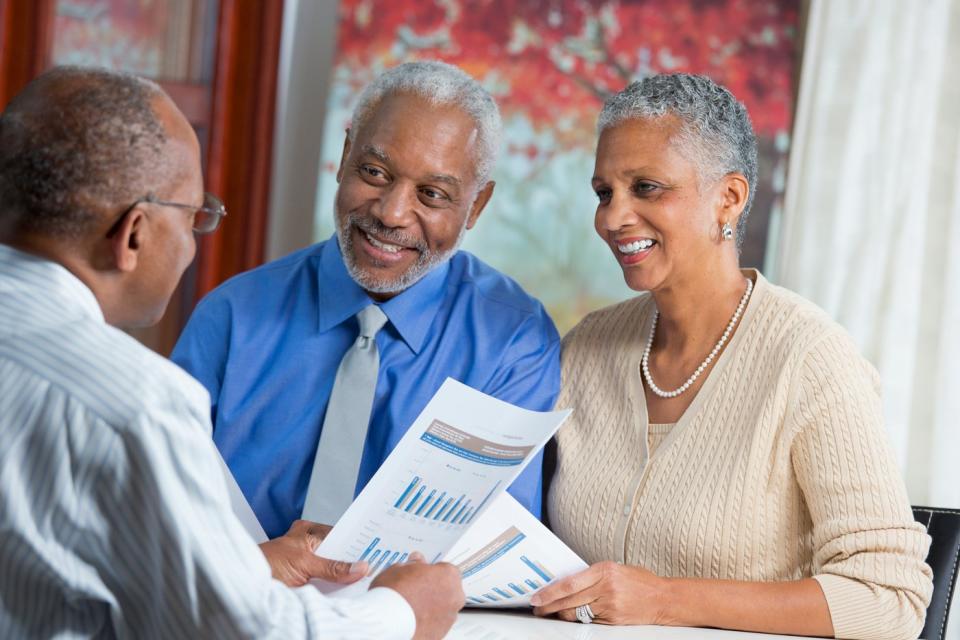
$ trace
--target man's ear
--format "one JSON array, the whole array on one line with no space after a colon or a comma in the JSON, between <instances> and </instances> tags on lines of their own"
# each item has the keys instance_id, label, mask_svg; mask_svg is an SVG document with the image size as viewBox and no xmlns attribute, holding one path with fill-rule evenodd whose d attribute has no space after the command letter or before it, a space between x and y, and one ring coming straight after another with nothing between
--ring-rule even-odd
<instances>
[{"instance_id":1,"label":"man's ear","mask_svg":"<svg viewBox=\"0 0 960 640\"><path fill-rule=\"evenodd\" d=\"M479 191L471 207L466 226L467 229L472 229L476 223L482 212L492 196L495 186L495 181L488 181Z\"/></svg>"},{"instance_id":2,"label":"man's ear","mask_svg":"<svg viewBox=\"0 0 960 640\"><path fill-rule=\"evenodd\" d=\"M336 180L338 184L341 182L345 167L346 162L351 148L350 133L350 128L346 128L345 133L344 144L339 167L336 176Z\"/></svg>"},{"instance_id":3,"label":"man's ear","mask_svg":"<svg viewBox=\"0 0 960 640\"><path fill-rule=\"evenodd\" d=\"M134 271L137 267L142 247L147 235L147 221L146 216L140 206L136 206L127 213L116 228L115 232L110 236L111 246L111 251L115 268L120 271L126 273Z\"/></svg>"}]
</instances>

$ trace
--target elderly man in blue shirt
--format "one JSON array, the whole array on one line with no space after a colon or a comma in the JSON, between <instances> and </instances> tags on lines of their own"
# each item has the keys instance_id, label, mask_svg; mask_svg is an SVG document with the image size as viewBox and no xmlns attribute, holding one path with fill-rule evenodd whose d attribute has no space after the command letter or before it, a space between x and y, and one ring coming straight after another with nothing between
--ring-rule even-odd
<instances>
[{"instance_id":1,"label":"elderly man in blue shirt","mask_svg":"<svg viewBox=\"0 0 960 640\"><path fill-rule=\"evenodd\" d=\"M501 399L534 410L550 410L559 388L559 337L543 306L510 279L458 247L466 231L474 226L495 189L490 177L500 145L501 121L495 101L475 80L454 66L436 62L408 63L387 71L362 92L344 143L335 202L336 236L229 280L199 303L171 357L210 390L214 439L269 537L280 536L298 518L332 525L378 469L447 376ZM510 492L535 515L540 515L541 461L538 456L511 486Z\"/></svg>"}]
</instances>

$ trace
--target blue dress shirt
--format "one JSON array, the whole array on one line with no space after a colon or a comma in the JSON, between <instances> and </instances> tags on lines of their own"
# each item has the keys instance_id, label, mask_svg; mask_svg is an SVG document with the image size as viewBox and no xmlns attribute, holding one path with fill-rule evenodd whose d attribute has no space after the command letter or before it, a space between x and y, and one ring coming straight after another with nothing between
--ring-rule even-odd
<instances>
[{"instance_id":1,"label":"blue dress shirt","mask_svg":"<svg viewBox=\"0 0 960 640\"><path fill-rule=\"evenodd\" d=\"M211 393L214 440L270 538L281 535L300 516L328 401L339 363L359 333L355 314L373 302L348 274L335 237L233 278L206 296L196 308L171 358L199 380ZM449 376L495 397L534 410L551 410L559 390L559 335L542 305L523 291L518 284L462 250L404 292L380 305L390 322L375 337L381 360L373 408L355 491L362 490L445 379ZM541 458L539 454L510 487L510 492L535 515L540 516Z\"/></svg>"}]
</instances>

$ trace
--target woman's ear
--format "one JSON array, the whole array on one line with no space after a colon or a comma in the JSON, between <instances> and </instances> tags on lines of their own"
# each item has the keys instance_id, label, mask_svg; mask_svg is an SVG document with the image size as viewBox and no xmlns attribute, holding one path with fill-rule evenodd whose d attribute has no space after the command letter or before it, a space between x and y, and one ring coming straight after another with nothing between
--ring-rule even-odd
<instances>
[{"instance_id":1,"label":"woman's ear","mask_svg":"<svg viewBox=\"0 0 960 640\"><path fill-rule=\"evenodd\" d=\"M728 223L735 229L740 216L744 210L749 199L750 189L749 183L745 176L739 173L731 173L721 178L721 199L718 224Z\"/></svg>"}]
</instances>

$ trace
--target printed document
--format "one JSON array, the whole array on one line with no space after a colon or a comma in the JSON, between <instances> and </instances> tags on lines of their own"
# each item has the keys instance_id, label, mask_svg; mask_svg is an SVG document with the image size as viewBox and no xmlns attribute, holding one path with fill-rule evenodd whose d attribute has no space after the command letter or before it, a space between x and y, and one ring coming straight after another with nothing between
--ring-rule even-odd
<instances>
[{"instance_id":1,"label":"printed document","mask_svg":"<svg viewBox=\"0 0 960 640\"><path fill-rule=\"evenodd\" d=\"M443 560L458 566L462 575L467 607L526 607L534 593L555 580L586 569L588 565L511 496L504 492L474 525L470 527Z\"/></svg>"},{"instance_id":2,"label":"printed document","mask_svg":"<svg viewBox=\"0 0 960 640\"><path fill-rule=\"evenodd\" d=\"M515 522L516 509L530 516L521 506L511 499L497 509L498 517L509 517L511 521L483 523L484 515L565 420L571 411L540 412L525 410L482 393L451 379L447 379L394 449L385 462L315 552L322 557L353 562L365 559L371 566L367 578L347 587L314 581L320 590L345 595L368 588L370 581L389 566L406 561L412 551L420 551L430 563L444 558L471 527L478 526L475 554L487 543L498 544L499 536L512 533L511 539L487 557L474 559L476 580L501 566L492 561L504 558L504 571L514 555L512 551L537 533L551 535L534 517ZM547 571L529 578L542 584L545 575L560 575ZM485 597L479 592L484 605L500 602ZM473 555L467 550L466 562Z\"/></svg>"}]
</instances>

